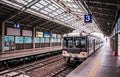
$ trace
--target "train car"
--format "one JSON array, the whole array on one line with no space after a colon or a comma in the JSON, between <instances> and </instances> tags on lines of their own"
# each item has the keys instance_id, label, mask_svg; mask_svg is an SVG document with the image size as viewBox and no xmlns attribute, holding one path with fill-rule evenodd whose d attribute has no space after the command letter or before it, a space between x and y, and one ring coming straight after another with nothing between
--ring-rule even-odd
<instances>
[{"instance_id":1,"label":"train car","mask_svg":"<svg viewBox=\"0 0 120 77\"><path fill-rule=\"evenodd\" d=\"M93 53L94 53L96 49L98 49L101 45L101 39L92 35L83 35L77 34L79 35L71 34L73 35L68 35L64 37L63 38L63 46L62 55L65 59L65 60L67 63L79 61L80 62L84 61L88 57Z\"/></svg>"}]
</instances>

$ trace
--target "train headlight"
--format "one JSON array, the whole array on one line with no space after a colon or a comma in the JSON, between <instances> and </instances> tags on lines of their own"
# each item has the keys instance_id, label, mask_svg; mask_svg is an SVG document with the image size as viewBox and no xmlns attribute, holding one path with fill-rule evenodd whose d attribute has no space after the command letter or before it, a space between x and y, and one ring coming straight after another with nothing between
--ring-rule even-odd
<instances>
[{"instance_id":1,"label":"train headlight","mask_svg":"<svg viewBox=\"0 0 120 77\"><path fill-rule=\"evenodd\" d=\"M67 54L67 51L63 51L62 54Z\"/></svg>"},{"instance_id":2,"label":"train headlight","mask_svg":"<svg viewBox=\"0 0 120 77\"><path fill-rule=\"evenodd\" d=\"M82 56L85 56L85 53L82 53Z\"/></svg>"}]
</instances>

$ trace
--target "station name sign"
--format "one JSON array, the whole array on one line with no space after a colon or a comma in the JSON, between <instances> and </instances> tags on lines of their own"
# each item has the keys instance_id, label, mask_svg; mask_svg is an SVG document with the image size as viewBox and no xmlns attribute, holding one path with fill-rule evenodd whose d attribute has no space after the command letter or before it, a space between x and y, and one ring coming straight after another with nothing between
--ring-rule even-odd
<instances>
[{"instance_id":1,"label":"station name sign","mask_svg":"<svg viewBox=\"0 0 120 77\"><path fill-rule=\"evenodd\" d=\"M92 23L92 15L90 14L86 14L88 15L84 15L84 22L88 23Z\"/></svg>"}]
</instances>

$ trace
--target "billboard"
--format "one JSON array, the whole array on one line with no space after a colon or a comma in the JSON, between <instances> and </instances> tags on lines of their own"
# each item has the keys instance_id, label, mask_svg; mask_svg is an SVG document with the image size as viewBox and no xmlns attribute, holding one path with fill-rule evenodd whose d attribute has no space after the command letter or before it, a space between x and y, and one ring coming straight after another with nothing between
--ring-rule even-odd
<instances>
[{"instance_id":1,"label":"billboard","mask_svg":"<svg viewBox=\"0 0 120 77\"><path fill-rule=\"evenodd\" d=\"M50 37L50 32L44 32L44 37Z\"/></svg>"},{"instance_id":2,"label":"billboard","mask_svg":"<svg viewBox=\"0 0 120 77\"><path fill-rule=\"evenodd\" d=\"M43 37L43 32L36 31L36 37Z\"/></svg>"}]
</instances>

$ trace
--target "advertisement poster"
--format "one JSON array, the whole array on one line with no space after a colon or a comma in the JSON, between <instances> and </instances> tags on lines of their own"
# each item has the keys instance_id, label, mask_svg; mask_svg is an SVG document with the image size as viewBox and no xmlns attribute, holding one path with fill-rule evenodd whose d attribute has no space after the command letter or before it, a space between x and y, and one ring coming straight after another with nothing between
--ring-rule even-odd
<instances>
[{"instance_id":1,"label":"advertisement poster","mask_svg":"<svg viewBox=\"0 0 120 77\"><path fill-rule=\"evenodd\" d=\"M43 37L43 32L40 32L36 31L36 37Z\"/></svg>"},{"instance_id":2,"label":"advertisement poster","mask_svg":"<svg viewBox=\"0 0 120 77\"><path fill-rule=\"evenodd\" d=\"M44 32L44 37L50 37L50 32Z\"/></svg>"}]
</instances>

